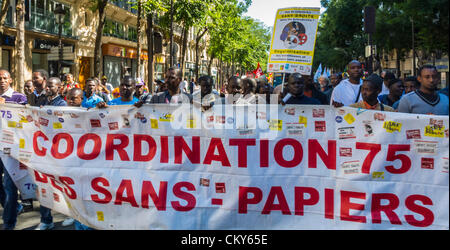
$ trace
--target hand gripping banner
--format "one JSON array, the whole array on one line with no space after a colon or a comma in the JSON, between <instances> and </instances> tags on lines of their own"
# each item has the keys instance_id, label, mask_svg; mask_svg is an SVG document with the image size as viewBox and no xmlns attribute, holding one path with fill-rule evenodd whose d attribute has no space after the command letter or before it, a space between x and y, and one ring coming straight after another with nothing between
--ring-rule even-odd
<instances>
[{"instance_id":1,"label":"hand gripping banner","mask_svg":"<svg viewBox=\"0 0 450 250\"><path fill-rule=\"evenodd\" d=\"M206 111L188 106L146 105L140 108L128 106L116 106L101 110L64 107L35 108L16 105L1 105L0 110L0 156L21 191L28 194L32 191L43 205L72 217L89 226L99 229L168 229L172 230L205 229L257 230L280 229L449 229L449 187L448 164L449 146L449 116L434 116L373 111L349 108L333 108L329 106L280 106L276 105L246 106L217 105Z\"/></svg>"}]
</instances>

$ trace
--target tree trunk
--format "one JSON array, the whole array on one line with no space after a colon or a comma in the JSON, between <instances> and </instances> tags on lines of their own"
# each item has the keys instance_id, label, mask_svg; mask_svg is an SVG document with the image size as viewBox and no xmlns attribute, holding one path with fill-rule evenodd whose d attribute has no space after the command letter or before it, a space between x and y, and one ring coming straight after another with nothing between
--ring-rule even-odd
<instances>
[{"instance_id":1,"label":"tree trunk","mask_svg":"<svg viewBox=\"0 0 450 250\"><path fill-rule=\"evenodd\" d=\"M10 0L3 0L0 12L0 38L2 37L3 33L3 26L5 22L7 14L8 9L10 4ZM2 43L2 39L0 39L0 67L2 64L2 46L1 48Z\"/></svg>"},{"instance_id":2,"label":"tree trunk","mask_svg":"<svg viewBox=\"0 0 450 250\"><path fill-rule=\"evenodd\" d=\"M24 5L25 0L18 0L16 3L16 13L17 21L16 25L17 33L15 43L16 56L15 61L15 90L19 92L23 93L24 89L24 76L25 54L25 3Z\"/></svg>"},{"instance_id":3,"label":"tree trunk","mask_svg":"<svg viewBox=\"0 0 450 250\"><path fill-rule=\"evenodd\" d=\"M170 52L169 67L173 67L174 65L174 49L173 44L174 40L173 35L174 37L173 30L174 20L173 4L173 0L171 0L170 3Z\"/></svg>"},{"instance_id":4,"label":"tree trunk","mask_svg":"<svg viewBox=\"0 0 450 250\"><path fill-rule=\"evenodd\" d=\"M137 17L137 77L140 78L141 78L141 21L142 5L141 0L138 0L137 3L137 12L138 10Z\"/></svg>"},{"instance_id":5,"label":"tree trunk","mask_svg":"<svg viewBox=\"0 0 450 250\"><path fill-rule=\"evenodd\" d=\"M97 29L94 52L94 76L101 78L102 70L103 72L101 65L101 43L105 21L106 15L105 8L107 4L107 0L102 0L102 1L98 3L98 11L99 23Z\"/></svg>"},{"instance_id":6,"label":"tree trunk","mask_svg":"<svg viewBox=\"0 0 450 250\"><path fill-rule=\"evenodd\" d=\"M185 75L185 71L186 67L185 68L186 58L187 44L189 32L189 27L185 26L183 30L183 33L182 38L183 36L182 45L181 62L180 66L181 68L183 79Z\"/></svg>"},{"instance_id":7,"label":"tree trunk","mask_svg":"<svg viewBox=\"0 0 450 250\"><path fill-rule=\"evenodd\" d=\"M201 31L199 30L196 37L195 50L195 79L198 79L199 77L199 62L200 58L199 51L199 46L201 38L205 35L208 30L206 26L203 31ZM208 66L208 73L210 68ZM211 75L211 73L208 74Z\"/></svg>"},{"instance_id":8,"label":"tree trunk","mask_svg":"<svg viewBox=\"0 0 450 250\"><path fill-rule=\"evenodd\" d=\"M154 87L155 87L153 83L154 81L154 59L153 61L154 55L154 48L153 27L153 13L148 13L147 16L147 34L148 54L148 66L147 64L148 70L148 78L147 83L150 93L154 94Z\"/></svg>"}]
</instances>

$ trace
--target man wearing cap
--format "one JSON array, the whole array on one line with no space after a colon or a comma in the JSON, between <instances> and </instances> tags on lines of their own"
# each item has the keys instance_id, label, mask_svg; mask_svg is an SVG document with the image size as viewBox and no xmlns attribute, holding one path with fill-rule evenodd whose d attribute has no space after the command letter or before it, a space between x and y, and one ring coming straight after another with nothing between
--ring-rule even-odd
<instances>
[{"instance_id":1,"label":"man wearing cap","mask_svg":"<svg viewBox=\"0 0 450 250\"><path fill-rule=\"evenodd\" d=\"M105 87L106 85L106 87L110 93L112 93L114 89L114 88L112 84L107 82L107 77L105 76L103 76L101 80L101 82Z\"/></svg>"},{"instance_id":2,"label":"man wearing cap","mask_svg":"<svg viewBox=\"0 0 450 250\"><path fill-rule=\"evenodd\" d=\"M362 99L360 102L349 105L349 107L365 109L385 111L394 112L395 110L391 107L383 104L379 102L378 97L379 93L381 92L383 83L383 79L375 74L373 74L366 78L361 86L361 93Z\"/></svg>"},{"instance_id":3,"label":"man wearing cap","mask_svg":"<svg viewBox=\"0 0 450 250\"><path fill-rule=\"evenodd\" d=\"M147 87L146 87L144 82L141 78L137 78L136 81L136 90L134 94L135 97L139 99L145 95L148 91Z\"/></svg>"}]
</instances>

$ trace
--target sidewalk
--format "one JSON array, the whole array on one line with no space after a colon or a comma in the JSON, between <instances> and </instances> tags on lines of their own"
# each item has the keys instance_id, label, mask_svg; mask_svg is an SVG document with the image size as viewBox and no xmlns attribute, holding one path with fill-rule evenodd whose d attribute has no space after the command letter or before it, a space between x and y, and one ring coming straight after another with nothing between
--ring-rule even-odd
<instances>
[{"instance_id":1,"label":"sidewalk","mask_svg":"<svg viewBox=\"0 0 450 250\"><path fill-rule=\"evenodd\" d=\"M33 211L23 212L18 216L16 225L15 230L34 230L40 222L39 202L34 200L33 205ZM69 226L64 228L61 224L67 216L63 214L52 211L53 221L55 225L54 230L73 230L75 229L74 225ZM0 230L4 229L3 228L3 220L0 215L0 217ZM0 214L1 216L3 213L3 209L0 205Z\"/></svg>"}]
</instances>

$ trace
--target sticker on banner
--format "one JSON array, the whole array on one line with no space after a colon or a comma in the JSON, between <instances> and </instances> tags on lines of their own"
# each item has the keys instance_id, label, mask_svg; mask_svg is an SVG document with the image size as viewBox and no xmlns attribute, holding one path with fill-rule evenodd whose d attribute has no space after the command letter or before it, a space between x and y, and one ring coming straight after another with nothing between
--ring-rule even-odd
<instances>
[{"instance_id":1,"label":"sticker on banner","mask_svg":"<svg viewBox=\"0 0 450 250\"><path fill-rule=\"evenodd\" d=\"M57 122L53 123L53 128L56 129L62 129L63 128L61 123L60 122Z\"/></svg>"},{"instance_id":2,"label":"sticker on banner","mask_svg":"<svg viewBox=\"0 0 450 250\"><path fill-rule=\"evenodd\" d=\"M418 129L414 129L416 130L407 130L406 132L406 136L408 140L411 139L421 139L420 130Z\"/></svg>"},{"instance_id":3,"label":"sticker on banner","mask_svg":"<svg viewBox=\"0 0 450 250\"><path fill-rule=\"evenodd\" d=\"M153 129L158 129L158 120L156 119L150 119L151 127Z\"/></svg>"},{"instance_id":4,"label":"sticker on banner","mask_svg":"<svg viewBox=\"0 0 450 250\"><path fill-rule=\"evenodd\" d=\"M279 131L283 130L282 129L282 127L283 121L281 120L275 120L273 119L269 121L269 126L270 130Z\"/></svg>"},{"instance_id":5,"label":"sticker on banner","mask_svg":"<svg viewBox=\"0 0 450 250\"><path fill-rule=\"evenodd\" d=\"M315 121L315 132L326 132L326 122L324 121Z\"/></svg>"},{"instance_id":6,"label":"sticker on banner","mask_svg":"<svg viewBox=\"0 0 450 250\"><path fill-rule=\"evenodd\" d=\"M339 139L354 139L356 138L355 131L355 127L346 127L342 128L339 128L338 131Z\"/></svg>"},{"instance_id":7,"label":"sticker on banner","mask_svg":"<svg viewBox=\"0 0 450 250\"><path fill-rule=\"evenodd\" d=\"M7 130L2 130L2 137L1 142L3 143L14 144L14 132Z\"/></svg>"},{"instance_id":8,"label":"sticker on banner","mask_svg":"<svg viewBox=\"0 0 450 250\"><path fill-rule=\"evenodd\" d=\"M301 116L299 116L299 122L297 123L302 124L303 124L306 129L307 126L307 121L308 121L307 117Z\"/></svg>"},{"instance_id":9,"label":"sticker on banner","mask_svg":"<svg viewBox=\"0 0 450 250\"><path fill-rule=\"evenodd\" d=\"M303 136L304 134L305 126L304 124L292 123L286 123L286 126L287 134L291 136Z\"/></svg>"},{"instance_id":10,"label":"sticker on banner","mask_svg":"<svg viewBox=\"0 0 450 250\"><path fill-rule=\"evenodd\" d=\"M422 158L421 161L421 168L424 169L434 169L434 158Z\"/></svg>"},{"instance_id":11,"label":"sticker on banner","mask_svg":"<svg viewBox=\"0 0 450 250\"><path fill-rule=\"evenodd\" d=\"M444 138L444 131L445 133L444 127L435 127L434 125L430 125L425 127L425 136L430 137L440 138Z\"/></svg>"},{"instance_id":12,"label":"sticker on banner","mask_svg":"<svg viewBox=\"0 0 450 250\"><path fill-rule=\"evenodd\" d=\"M370 121L363 121L365 134L363 135L366 137L370 137L374 135L372 124L372 122Z\"/></svg>"},{"instance_id":13,"label":"sticker on banner","mask_svg":"<svg viewBox=\"0 0 450 250\"><path fill-rule=\"evenodd\" d=\"M414 143L414 148L415 148L417 153L420 154L428 154L435 155L437 152L438 142L436 141L427 141L415 140Z\"/></svg>"},{"instance_id":14,"label":"sticker on banner","mask_svg":"<svg viewBox=\"0 0 450 250\"><path fill-rule=\"evenodd\" d=\"M348 114L344 116L345 121L349 124L351 124L355 122L355 119L352 114L348 113Z\"/></svg>"},{"instance_id":15,"label":"sticker on banner","mask_svg":"<svg viewBox=\"0 0 450 250\"><path fill-rule=\"evenodd\" d=\"M449 173L449 158L444 157L443 159L442 157L442 172L447 173Z\"/></svg>"},{"instance_id":16,"label":"sticker on banner","mask_svg":"<svg viewBox=\"0 0 450 250\"><path fill-rule=\"evenodd\" d=\"M384 179L384 172L373 172L372 175L372 179Z\"/></svg>"},{"instance_id":17,"label":"sticker on banner","mask_svg":"<svg viewBox=\"0 0 450 250\"><path fill-rule=\"evenodd\" d=\"M346 174L356 174L360 172L360 162L358 161L352 161L348 162L345 162L341 164L341 167L345 175Z\"/></svg>"},{"instance_id":18,"label":"sticker on banner","mask_svg":"<svg viewBox=\"0 0 450 250\"><path fill-rule=\"evenodd\" d=\"M352 157L352 148L340 148L339 151L340 156L343 157Z\"/></svg>"},{"instance_id":19,"label":"sticker on banner","mask_svg":"<svg viewBox=\"0 0 450 250\"><path fill-rule=\"evenodd\" d=\"M390 133L399 132L401 131L402 123L395 122L391 121L385 121L383 125L383 127L386 131Z\"/></svg>"},{"instance_id":20,"label":"sticker on banner","mask_svg":"<svg viewBox=\"0 0 450 250\"><path fill-rule=\"evenodd\" d=\"M104 213L102 211L98 211L96 212L97 218L97 220L100 221L104 221Z\"/></svg>"}]
</instances>

